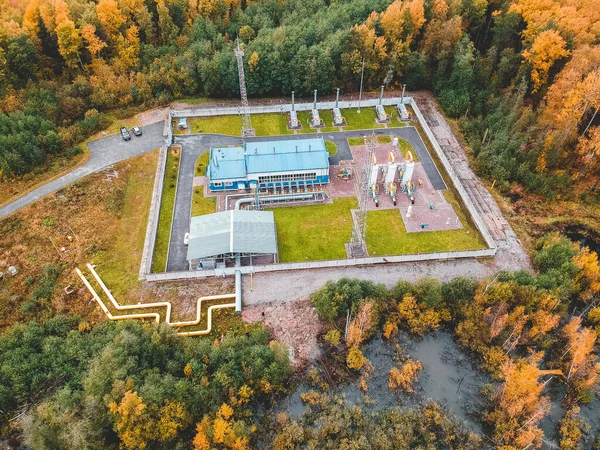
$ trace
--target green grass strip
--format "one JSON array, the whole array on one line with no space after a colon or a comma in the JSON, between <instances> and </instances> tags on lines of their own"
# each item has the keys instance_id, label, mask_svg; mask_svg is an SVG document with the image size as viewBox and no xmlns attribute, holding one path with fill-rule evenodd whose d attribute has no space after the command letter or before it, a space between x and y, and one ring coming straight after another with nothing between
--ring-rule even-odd
<instances>
[{"instance_id":1,"label":"green grass strip","mask_svg":"<svg viewBox=\"0 0 600 450\"><path fill-rule=\"evenodd\" d=\"M166 271L169 244L171 228L174 210L175 197L178 179L178 173L180 157L179 154L175 155L169 149L167 157L164 182L163 186L157 233L153 256L152 267L152 272L162 272Z\"/></svg>"}]
</instances>

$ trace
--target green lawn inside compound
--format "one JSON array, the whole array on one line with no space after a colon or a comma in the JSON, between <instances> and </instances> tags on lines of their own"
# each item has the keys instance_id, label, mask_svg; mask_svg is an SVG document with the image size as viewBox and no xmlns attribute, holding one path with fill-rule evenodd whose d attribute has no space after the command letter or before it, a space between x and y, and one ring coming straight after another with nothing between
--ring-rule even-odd
<instances>
[{"instance_id":1,"label":"green lawn inside compound","mask_svg":"<svg viewBox=\"0 0 600 450\"><path fill-rule=\"evenodd\" d=\"M180 158L179 154L176 155L169 149L167 157L160 209L158 227L153 256L152 267L152 272L164 272L166 268L171 227L174 209L175 197L178 178L178 171Z\"/></svg>"},{"instance_id":2,"label":"green lawn inside compound","mask_svg":"<svg viewBox=\"0 0 600 450\"><path fill-rule=\"evenodd\" d=\"M303 134L310 133L315 133L318 131L314 128L310 128L311 111L299 111L298 110L297 115L298 120L302 126L302 129L297 132Z\"/></svg>"},{"instance_id":3,"label":"green lawn inside compound","mask_svg":"<svg viewBox=\"0 0 600 450\"><path fill-rule=\"evenodd\" d=\"M208 165L210 155L209 150L206 150L197 160L195 166L194 176L205 176L206 174L206 169Z\"/></svg>"},{"instance_id":4,"label":"green lawn inside compound","mask_svg":"<svg viewBox=\"0 0 600 450\"><path fill-rule=\"evenodd\" d=\"M191 217L198 216L217 212L216 211L216 197L204 197L204 186L198 186L194 188L192 199Z\"/></svg>"},{"instance_id":5,"label":"green lawn inside compound","mask_svg":"<svg viewBox=\"0 0 600 450\"><path fill-rule=\"evenodd\" d=\"M367 213L367 219L366 242L370 256L378 256L421 253L451 251L471 250L485 248L485 244L480 234L467 220L451 191L445 190L444 195L459 217L464 228L455 230L430 231L407 233L398 209L380 210L372 210Z\"/></svg>"},{"instance_id":6,"label":"green lawn inside compound","mask_svg":"<svg viewBox=\"0 0 600 450\"><path fill-rule=\"evenodd\" d=\"M251 116L252 125L255 130L257 136L280 135L291 134L294 132L287 129L288 119L288 114L257 114Z\"/></svg>"},{"instance_id":7,"label":"green lawn inside compound","mask_svg":"<svg viewBox=\"0 0 600 450\"><path fill-rule=\"evenodd\" d=\"M228 115L226 116L218 116L195 118L189 120L189 124L192 134L203 133L224 134L226 135L241 136L242 122L242 117L239 115Z\"/></svg>"},{"instance_id":8,"label":"green lawn inside compound","mask_svg":"<svg viewBox=\"0 0 600 450\"><path fill-rule=\"evenodd\" d=\"M197 216L216 212L216 201L215 197L204 197L204 186L197 186L193 188L191 216ZM207 151L201 155L196 162L194 176L205 176L207 166L209 162L209 151Z\"/></svg>"},{"instance_id":9,"label":"green lawn inside compound","mask_svg":"<svg viewBox=\"0 0 600 450\"><path fill-rule=\"evenodd\" d=\"M330 157L335 155L337 153L338 149L337 145L334 142L325 140L325 145Z\"/></svg>"},{"instance_id":10,"label":"green lawn inside compound","mask_svg":"<svg viewBox=\"0 0 600 450\"><path fill-rule=\"evenodd\" d=\"M386 125L388 128L395 127L402 127L407 126L407 122L399 122L398 119L399 114L398 111L395 106L385 106L384 108L386 112L391 118L390 123Z\"/></svg>"},{"instance_id":11,"label":"green lawn inside compound","mask_svg":"<svg viewBox=\"0 0 600 450\"><path fill-rule=\"evenodd\" d=\"M377 136L376 138L378 143L381 144L388 144L392 142L392 140L390 136Z\"/></svg>"},{"instance_id":12,"label":"green lawn inside compound","mask_svg":"<svg viewBox=\"0 0 600 450\"><path fill-rule=\"evenodd\" d=\"M346 259L345 244L349 242L352 231L352 219L350 209L357 209L357 201L355 197L335 198L332 204L286 207L277 208L273 209L277 232L279 256L279 262L294 262L312 260Z\"/></svg>"},{"instance_id":13,"label":"green lawn inside compound","mask_svg":"<svg viewBox=\"0 0 600 450\"><path fill-rule=\"evenodd\" d=\"M352 137L347 139L349 146L357 146L364 145L364 138L360 137Z\"/></svg>"},{"instance_id":14,"label":"green lawn inside compound","mask_svg":"<svg viewBox=\"0 0 600 450\"><path fill-rule=\"evenodd\" d=\"M405 159L407 158L407 155L409 151L410 151L413 158L413 161L418 162L420 161L416 152L412 146L409 142L401 138L398 138L399 142L399 146L402 154Z\"/></svg>"},{"instance_id":15,"label":"green lawn inside compound","mask_svg":"<svg viewBox=\"0 0 600 450\"><path fill-rule=\"evenodd\" d=\"M342 116L346 119L347 125L343 129L347 131L379 128L383 128L383 125L376 123L376 116L375 109L371 107L361 108L361 112L357 114L357 109L354 108L350 109L341 109Z\"/></svg>"},{"instance_id":16,"label":"green lawn inside compound","mask_svg":"<svg viewBox=\"0 0 600 450\"><path fill-rule=\"evenodd\" d=\"M158 149L144 155L128 160L125 164L131 165L123 193L122 208L119 215L119 222L118 233L113 235L107 247L94 254L93 263L97 265L97 270L114 295L122 303L130 303L139 301L139 290L142 284L138 277L151 201L158 151Z\"/></svg>"}]
</instances>

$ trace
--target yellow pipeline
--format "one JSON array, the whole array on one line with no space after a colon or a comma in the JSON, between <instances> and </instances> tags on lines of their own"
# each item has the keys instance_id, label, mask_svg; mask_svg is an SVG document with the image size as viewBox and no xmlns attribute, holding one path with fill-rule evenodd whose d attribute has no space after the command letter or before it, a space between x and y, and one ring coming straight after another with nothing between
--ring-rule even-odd
<instances>
[{"instance_id":1,"label":"yellow pipeline","mask_svg":"<svg viewBox=\"0 0 600 450\"><path fill-rule=\"evenodd\" d=\"M91 265L87 264L88 268L104 292L108 297L115 309L120 310L146 309L151 308L162 307L166 307L165 323L172 327L180 327L196 325L201 321L201 306L203 301L209 301L235 298L235 294L229 294L200 297L197 301L197 312L196 319L191 321L175 322L171 322L171 314L172 306L170 302L159 302L136 305L120 305ZM153 318L157 324L161 321L159 313L145 313L129 314L114 316L109 310L85 277L77 267L76 272L82 280L84 284L110 320L115 320ZM227 303L229 304L215 305L210 306L207 311L207 329L187 332L178 332L177 335L188 336L193 336L209 334L212 328L212 311L220 309L235 308L236 303Z\"/></svg>"},{"instance_id":2,"label":"yellow pipeline","mask_svg":"<svg viewBox=\"0 0 600 450\"><path fill-rule=\"evenodd\" d=\"M411 162L413 162L413 157L411 152L409 151L407 151L407 159Z\"/></svg>"}]
</instances>

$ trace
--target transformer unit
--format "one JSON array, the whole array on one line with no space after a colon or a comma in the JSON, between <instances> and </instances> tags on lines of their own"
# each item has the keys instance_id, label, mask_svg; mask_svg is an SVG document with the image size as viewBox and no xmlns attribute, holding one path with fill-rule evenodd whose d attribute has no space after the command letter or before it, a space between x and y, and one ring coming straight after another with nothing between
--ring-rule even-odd
<instances>
[{"instance_id":1,"label":"transformer unit","mask_svg":"<svg viewBox=\"0 0 600 450\"><path fill-rule=\"evenodd\" d=\"M320 117L319 112L317 109L317 90L314 90L314 103L313 108L311 111L311 127L318 127L322 126L322 123Z\"/></svg>"},{"instance_id":2,"label":"transformer unit","mask_svg":"<svg viewBox=\"0 0 600 450\"><path fill-rule=\"evenodd\" d=\"M339 107L339 93L340 89L338 88L337 87L336 97L336 101L335 106L333 109L333 125L336 126L343 126L345 123L344 119L341 113L341 111Z\"/></svg>"},{"instance_id":3,"label":"transformer unit","mask_svg":"<svg viewBox=\"0 0 600 450\"><path fill-rule=\"evenodd\" d=\"M333 108L333 124L336 126L342 126L344 123L344 119L339 108L335 107L337 108Z\"/></svg>"},{"instance_id":4,"label":"transformer unit","mask_svg":"<svg viewBox=\"0 0 600 450\"><path fill-rule=\"evenodd\" d=\"M377 118L379 122L383 122L388 121L388 115L385 110L383 105L378 105L377 104L376 109Z\"/></svg>"},{"instance_id":5,"label":"transformer unit","mask_svg":"<svg viewBox=\"0 0 600 450\"><path fill-rule=\"evenodd\" d=\"M409 116L408 111L406 107L403 103L399 103L397 106L397 108L399 115L402 120L408 120L409 118Z\"/></svg>"},{"instance_id":6,"label":"transformer unit","mask_svg":"<svg viewBox=\"0 0 600 450\"><path fill-rule=\"evenodd\" d=\"M297 113L295 110L291 110L293 111L290 111L290 128L300 128L300 123L298 120Z\"/></svg>"}]
</instances>

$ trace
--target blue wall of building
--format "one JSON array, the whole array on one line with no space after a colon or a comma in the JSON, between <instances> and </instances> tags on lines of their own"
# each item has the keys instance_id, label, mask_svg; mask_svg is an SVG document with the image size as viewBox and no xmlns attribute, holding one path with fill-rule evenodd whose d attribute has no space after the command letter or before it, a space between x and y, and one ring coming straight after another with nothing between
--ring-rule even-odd
<instances>
[{"instance_id":1,"label":"blue wall of building","mask_svg":"<svg viewBox=\"0 0 600 450\"><path fill-rule=\"evenodd\" d=\"M316 185L326 184L329 183L329 175L323 176L317 176L315 180L299 181L289 181L273 183L265 183L260 185L261 189L278 187L279 188L283 186L287 187L291 186ZM225 186L224 182L221 186L215 186L215 184L211 182L210 185L210 191L236 191L239 189L238 184L244 184L244 189L250 189L250 183L245 180L240 180L235 182L234 182L232 186Z\"/></svg>"}]
</instances>

